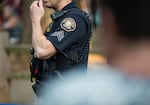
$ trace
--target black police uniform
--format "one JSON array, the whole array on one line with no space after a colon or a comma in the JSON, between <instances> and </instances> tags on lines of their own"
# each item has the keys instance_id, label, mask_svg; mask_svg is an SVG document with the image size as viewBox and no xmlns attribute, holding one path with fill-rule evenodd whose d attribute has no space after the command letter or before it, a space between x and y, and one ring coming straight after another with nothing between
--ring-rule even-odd
<instances>
[{"instance_id":1,"label":"black police uniform","mask_svg":"<svg viewBox=\"0 0 150 105\"><path fill-rule=\"evenodd\" d=\"M35 84L39 83L46 78L50 78L49 79L55 75L56 77L56 75L62 79L65 73L71 71L71 70L78 71L84 73L86 73L87 66L88 60L89 46L89 42L91 34L91 27L90 22L86 14L79 9L77 8L76 4L72 2L63 8L62 10L51 15L53 22L46 29L44 34L50 42L54 45L58 52L57 54L49 59L45 60L42 60L42 71L41 75L37 78L36 78L38 82ZM38 92L36 91L35 91L36 93Z\"/></svg>"}]
</instances>

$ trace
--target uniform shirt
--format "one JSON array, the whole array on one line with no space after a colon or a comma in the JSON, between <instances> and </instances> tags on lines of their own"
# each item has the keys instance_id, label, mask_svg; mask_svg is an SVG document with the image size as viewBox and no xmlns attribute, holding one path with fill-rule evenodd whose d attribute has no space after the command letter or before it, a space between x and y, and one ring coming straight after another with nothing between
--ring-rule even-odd
<instances>
[{"instance_id":1,"label":"uniform shirt","mask_svg":"<svg viewBox=\"0 0 150 105\"><path fill-rule=\"evenodd\" d=\"M56 55L59 55L57 54L62 53L70 56L69 53L72 54L72 52L78 53L78 59L83 50L87 41L89 35L88 34L88 27L86 22L84 18L86 18L86 16L84 17L82 17L78 15L75 13L80 11L72 11L70 12L55 20L54 21L50 26L46 29L45 34L46 35L48 40L54 45L58 52ZM77 68L78 66L86 68L87 66L88 56L89 48L87 48L83 58L82 63L73 65L72 65L68 68ZM75 3L72 2L63 8L62 11L64 11L72 9L78 9ZM79 12L78 14L80 14Z\"/></svg>"}]
</instances>

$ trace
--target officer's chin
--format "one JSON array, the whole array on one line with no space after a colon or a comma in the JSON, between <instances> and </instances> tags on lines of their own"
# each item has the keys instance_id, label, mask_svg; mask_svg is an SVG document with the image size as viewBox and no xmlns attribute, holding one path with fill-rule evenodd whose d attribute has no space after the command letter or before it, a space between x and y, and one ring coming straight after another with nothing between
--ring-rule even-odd
<instances>
[{"instance_id":1,"label":"officer's chin","mask_svg":"<svg viewBox=\"0 0 150 105\"><path fill-rule=\"evenodd\" d=\"M56 8L50 6L46 6L46 8L55 10L56 12Z\"/></svg>"},{"instance_id":2,"label":"officer's chin","mask_svg":"<svg viewBox=\"0 0 150 105\"><path fill-rule=\"evenodd\" d=\"M51 6L46 3L44 3L44 6L47 8L52 8L52 6Z\"/></svg>"},{"instance_id":3,"label":"officer's chin","mask_svg":"<svg viewBox=\"0 0 150 105\"><path fill-rule=\"evenodd\" d=\"M53 9L55 10L56 9L50 6L46 6L46 8Z\"/></svg>"},{"instance_id":4,"label":"officer's chin","mask_svg":"<svg viewBox=\"0 0 150 105\"><path fill-rule=\"evenodd\" d=\"M46 8L50 8L51 9L53 7L46 5L45 6Z\"/></svg>"}]
</instances>

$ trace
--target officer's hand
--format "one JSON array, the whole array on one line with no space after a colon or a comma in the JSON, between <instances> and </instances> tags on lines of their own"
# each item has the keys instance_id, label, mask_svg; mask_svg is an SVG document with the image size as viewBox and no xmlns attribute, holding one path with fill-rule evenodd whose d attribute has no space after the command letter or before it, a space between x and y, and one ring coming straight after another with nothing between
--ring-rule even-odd
<instances>
[{"instance_id":1,"label":"officer's hand","mask_svg":"<svg viewBox=\"0 0 150 105\"><path fill-rule=\"evenodd\" d=\"M44 11L43 2L42 0L37 0L33 2L30 7L30 16L32 21L40 21L43 15L44 15Z\"/></svg>"}]
</instances>

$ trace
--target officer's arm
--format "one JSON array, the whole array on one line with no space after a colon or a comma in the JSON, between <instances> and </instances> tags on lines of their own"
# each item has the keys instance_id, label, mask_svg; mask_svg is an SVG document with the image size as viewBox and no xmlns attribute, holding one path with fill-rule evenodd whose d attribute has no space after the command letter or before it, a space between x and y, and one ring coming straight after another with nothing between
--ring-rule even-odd
<instances>
[{"instance_id":1,"label":"officer's arm","mask_svg":"<svg viewBox=\"0 0 150 105\"><path fill-rule=\"evenodd\" d=\"M56 49L50 41L48 40L47 39L44 35L42 31L41 25L40 22L36 21L38 22L33 21L35 22L32 22L32 30L33 28L32 35L32 43L36 54L37 58L42 59L46 59L51 57L56 54L57 50Z\"/></svg>"},{"instance_id":2,"label":"officer's arm","mask_svg":"<svg viewBox=\"0 0 150 105\"><path fill-rule=\"evenodd\" d=\"M45 59L50 57L54 55L56 52L56 50L50 41L48 41L44 35L43 35L41 26L40 21L43 15L44 15L44 11L43 2L42 0L37 0L33 1L33 2L30 7L30 15L32 22L32 43L35 51L35 55L39 58L41 59Z\"/></svg>"},{"instance_id":3,"label":"officer's arm","mask_svg":"<svg viewBox=\"0 0 150 105\"><path fill-rule=\"evenodd\" d=\"M18 22L17 17L16 16L12 16L8 21L4 23L3 28L6 29L11 29L15 27L17 22Z\"/></svg>"}]
</instances>

